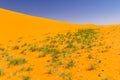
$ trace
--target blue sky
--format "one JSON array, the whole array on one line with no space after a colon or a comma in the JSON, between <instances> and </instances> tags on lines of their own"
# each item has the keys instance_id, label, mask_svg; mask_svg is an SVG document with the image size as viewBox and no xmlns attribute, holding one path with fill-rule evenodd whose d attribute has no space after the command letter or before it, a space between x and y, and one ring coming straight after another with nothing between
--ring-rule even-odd
<instances>
[{"instance_id":1,"label":"blue sky","mask_svg":"<svg viewBox=\"0 0 120 80\"><path fill-rule=\"evenodd\" d=\"M120 24L120 0L0 0L0 7L3 8L19 12L31 15L43 17L53 19L62 21L67 22L69 22L81 24L91 23L98 24Z\"/></svg>"}]
</instances>

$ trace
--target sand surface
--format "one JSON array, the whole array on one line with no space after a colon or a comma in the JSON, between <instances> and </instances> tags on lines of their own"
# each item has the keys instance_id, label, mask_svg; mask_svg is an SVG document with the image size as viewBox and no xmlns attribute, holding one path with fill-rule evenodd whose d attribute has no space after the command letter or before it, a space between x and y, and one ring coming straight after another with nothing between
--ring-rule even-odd
<instances>
[{"instance_id":1,"label":"sand surface","mask_svg":"<svg viewBox=\"0 0 120 80\"><path fill-rule=\"evenodd\" d=\"M0 11L0 80L120 80L120 25L116 24L117 25L100 26L92 24L76 24L63 22L54 20L49 20L51 19L37 17L24 14L7 10L1 8Z\"/></svg>"}]
</instances>

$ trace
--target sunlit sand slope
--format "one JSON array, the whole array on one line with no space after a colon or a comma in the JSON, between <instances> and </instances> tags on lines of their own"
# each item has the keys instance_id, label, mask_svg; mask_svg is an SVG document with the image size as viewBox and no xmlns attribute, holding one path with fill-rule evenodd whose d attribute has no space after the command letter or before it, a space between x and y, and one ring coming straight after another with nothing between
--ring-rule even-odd
<instances>
[{"instance_id":1,"label":"sunlit sand slope","mask_svg":"<svg viewBox=\"0 0 120 80\"><path fill-rule=\"evenodd\" d=\"M99 26L92 24L88 24L84 25L80 24L75 24L69 23L53 20L28 15L3 9L1 7L0 12L0 80L120 80L120 25Z\"/></svg>"},{"instance_id":2,"label":"sunlit sand slope","mask_svg":"<svg viewBox=\"0 0 120 80\"><path fill-rule=\"evenodd\" d=\"M71 30L74 28L78 28L76 27L81 26L83 25L78 25L67 23L57 21L53 20L51 20L44 18L40 18L36 17L23 14L17 13L18 12L13 12L8 10L0 9L0 26L1 24L0 34L4 34L5 35L1 37L5 37L4 36L14 37L18 35L39 35L41 33L56 32L66 30L72 29ZM90 26L94 26L96 25L92 25ZM87 26L85 25L84 25L82 26Z\"/></svg>"}]
</instances>

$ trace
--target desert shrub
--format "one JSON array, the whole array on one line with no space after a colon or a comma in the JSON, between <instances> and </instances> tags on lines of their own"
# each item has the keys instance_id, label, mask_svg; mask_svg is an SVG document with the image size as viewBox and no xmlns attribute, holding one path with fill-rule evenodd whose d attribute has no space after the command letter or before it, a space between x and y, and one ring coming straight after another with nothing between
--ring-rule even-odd
<instances>
[{"instance_id":1,"label":"desert shrub","mask_svg":"<svg viewBox=\"0 0 120 80\"><path fill-rule=\"evenodd\" d=\"M33 68L29 66L27 67L23 67L19 70L24 71L32 71L33 69Z\"/></svg>"},{"instance_id":2,"label":"desert shrub","mask_svg":"<svg viewBox=\"0 0 120 80\"><path fill-rule=\"evenodd\" d=\"M29 76L25 75L23 75L22 78L22 80L31 80L31 78Z\"/></svg>"},{"instance_id":3,"label":"desert shrub","mask_svg":"<svg viewBox=\"0 0 120 80\"><path fill-rule=\"evenodd\" d=\"M47 46L43 46L41 49L41 51L45 54L47 54L51 52L51 49Z\"/></svg>"},{"instance_id":4,"label":"desert shrub","mask_svg":"<svg viewBox=\"0 0 120 80\"><path fill-rule=\"evenodd\" d=\"M64 69L64 67L67 68L71 68L75 66L75 64L74 60L71 60L72 55L71 54L71 53L75 53L80 50L87 51L89 50L87 49L91 50L91 49L96 46L93 46L93 40L94 42L97 38L97 35L95 34L97 34L94 29L80 29L74 32L68 32L65 34L60 33L54 36L48 36L45 41L47 42L43 43L43 46L39 48L39 50L41 54L40 53L39 57L43 57L48 54L50 54L51 55L50 62L48 60L48 65L52 64L50 65L53 65L48 67L49 69L53 69L51 70L49 70L48 73L51 74L53 70L57 67L58 69L61 66L63 66ZM63 72L61 75L63 80L72 80L72 78L67 74L69 73ZM87 70L93 70L97 67L95 65L91 65L89 69ZM63 60L60 59L65 59L67 58L69 57L67 64L61 61ZM92 59L93 58L92 55L88 55L88 59ZM37 49L35 48L33 48L33 51ZM56 46L57 44L57 48Z\"/></svg>"},{"instance_id":5,"label":"desert shrub","mask_svg":"<svg viewBox=\"0 0 120 80\"><path fill-rule=\"evenodd\" d=\"M37 48L36 46L32 46L32 48L31 46L29 50L32 52L34 52L38 49Z\"/></svg>"},{"instance_id":6,"label":"desert shrub","mask_svg":"<svg viewBox=\"0 0 120 80\"><path fill-rule=\"evenodd\" d=\"M88 59L93 59L93 57L90 53L88 56Z\"/></svg>"},{"instance_id":7,"label":"desert shrub","mask_svg":"<svg viewBox=\"0 0 120 80\"><path fill-rule=\"evenodd\" d=\"M103 61L101 60L97 60L98 63L101 63Z\"/></svg>"},{"instance_id":8,"label":"desert shrub","mask_svg":"<svg viewBox=\"0 0 120 80\"><path fill-rule=\"evenodd\" d=\"M71 62L70 60L66 66L66 68L70 68L75 66L75 63L72 59Z\"/></svg>"},{"instance_id":9,"label":"desert shrub","mask_svg":"<svg viewBox=\"0 0 120 80\"><path fill-rule=\"evenodd\" d=\"M28 45L27 43L23 43L25 44L21 45L21 47L24 47Z\"/></svg>"},{"instance_id":10,"label":"desert shrub","mask_svg":"<svg viewBox=\"0 0 120 80\"><path fill-rule=\"evenodd\" d=\"M26 55L26 53L27 49L23 49L20 53Z\"/></svg>"},{"instance_id":11,"label":"desert shrub","mask_svg":"<svg viewBox=\"0 0 120 80\"><path fill-rule=\"evenodd\" d=\"M4 51L6 49L4 48L0 48L0 51Z\"/></svg>"},{"instance_id":12,"label":"desert shrub","mask_svg":"<svg viewBox=\"0 0 120 80\"><path fill-rule=\"evenodd\" d=\"M3 53L0 53L2 56L3 57L10 55L6 52L1 52Z\"/></svg>"},{"instance_id":13,"label":"desert shrub","mask_svg":"<svg viewBox=\"0 0 120 80\"><path fill-rule=\"evenodd\" d=\"M17 46L13 46L12 49L14 50L18 50L19 48L19 46L15 45Z\"/></svg>"},{"instance_id":14,"label":"desert shrub","mask_svg":"<svg viewBox=\"0 0 120 80\"><path fill-rule=\"evenodd\" d=\"M47 72L47 74L52 74L53 73L51 69L50 68Z\"/></svg>"},{"instance_id":15,"label":"desert shrub","mask_svg":"<svg viewBox=\"0 0 120 80\"><path fill-rule=\"evenodd\" d=\"M108 78L104 78L101 80L108 80Z\"/></svg>"},{"instance_id":16,"label":"desert shrub","mask_svg":"<svg viewBox=\"0 0 120 80\"><path fill-rule=\"evenodd\" d=\"M91 64L88 70L89 71L97 69L96 68L95 64Z\"/></svg>"},{"instance_id":17,"label":"desert shrub","mask_svg":"<svg viewBox=\"0 0 120 80\"><path fill-rule=\"evenodd\" d=\"M3 70L1 68L0 70L0 76L3 76L5 74Z\"/></svg>"},{"instance_id":18,"label":"desert shrub","mask_svg":"<svg viewBox=\"0 0 120 80\"><path fill-rule=\"evenodd\" d=\"M60 74L60 77L64 80L72 80L72 78L70 72L64 72Z\"/></svg>"},{"instance_id":19,"label":"desert shrub","mask_svg":"<svg viewBox=\"0 0 120 80\"><path fill-rule=\"evenodd\" d=\"M79 29L78 31L74 33L74 36L78 36L76 37L77 39L77 43L79 39L80 40L79 44L81 41L84 45L85 44L92 42L96 37L96 31L95 33L94 29Z\"/></svg>"},{"instance_id":20,"label":"desert shrub","mask_svg":"<svg viewBox=\"0 0 120 80\"><path fill-rule=\"evenodd\" d=\"M13 58L8 59L9 63L9 65L16 65L23 64L27 62L25 58L15 58L11 57Z\"/></svg>"}]
</instances>

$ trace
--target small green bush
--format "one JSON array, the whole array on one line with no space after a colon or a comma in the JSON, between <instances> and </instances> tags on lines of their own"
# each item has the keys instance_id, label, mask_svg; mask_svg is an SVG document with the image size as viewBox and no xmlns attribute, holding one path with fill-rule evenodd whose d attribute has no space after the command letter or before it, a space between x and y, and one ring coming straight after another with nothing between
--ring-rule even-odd
<instances>
[{"instance_id":1,"label":"small green bush","mask_svg":"<svg viewBox=\"0 0 120 80\"><path fill-rule=\"evenodd\" d=\"M1 68L0 70L0 76L3 76L5 74L3 70Z\"/></svg>"},{"instance_id":2,"label":"small green bush","mask_svg":"<svg viewBox=\"0 0 120 80\"><path fill-rule=\"evenodd\" d=\"M11 47L14 49L12 50L18 50L19 48L20 47L16 45L16 46Z\"/></svg>"},{"instance_id":3,"label":"small green bush","mask_svg":"<svg viewBox=\"0 0 120 80\"><path fill-rule=\"evenodd\" d=\"M108 78L104 78L101 80L108 80Z\"/></svg>"},{"instance_id":4,"label":"small green bush","mask_svg":"<svg viewBox=\"0 0 120 80\"><path fill-rule=\"evenodd\" d=\"M4 51L6 49L4 48L0 48L0 51Z\"/></svg>"},{"instance_id":5,"label":"small green bush","mask_svg":"<svg viewBox=\"0 0 120 80\"><path fill-rule=\"evenodd\" d=\"M66 68L70 68L74 66L75 66L75 64L73 60L72 60L67 64Z\"/></svg>"},{"instance_id":6,"label":"small green bush","mask_svg":"<svg viewBox=\"0 0 120 80\"><path fill-rule=\"evenodd\" d=\"M17 65L26 63L26 59L22 58L11 58L7 61L9 61L9 65Z\"/></svg>"},{"instance_id":7,"label":"small green bush","mask_svg":"<svg viewBox=\"0 0 120 80\"><path fill-rule=\"evenodd\" d=\"M22 80L31 80L31 78L29 76L25 75L23 75L22 78Z\"/></svg>"}]
</instances>

